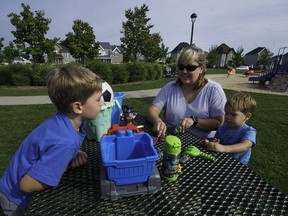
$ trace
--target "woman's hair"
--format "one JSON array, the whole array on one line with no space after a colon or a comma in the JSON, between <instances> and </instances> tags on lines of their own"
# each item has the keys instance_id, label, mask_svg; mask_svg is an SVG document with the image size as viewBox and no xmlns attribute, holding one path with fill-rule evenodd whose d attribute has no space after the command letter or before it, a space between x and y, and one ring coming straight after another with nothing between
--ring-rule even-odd
<instances>
[{"instance_id":1,"label":"woman's hair","mask_svg":"<svg viewBox=\"0 0 288 216\"><path fill-rule=\"evenodd\" d=\"M245 114L249 113L253 114L253 113L256 108L257 103L256 102L254 98L248 94L241 92L237 93L236 93L229 97L225 105L225 110L228 110L233 112L238 111L240 111Z\"/></svg>"},{"instance_id":2,"label":"woman's hair","mask_svg":"<svg viewBox=\"0 0 288 216\"><path fill-rule=\"evenodd\" d=\"M47 80L48 94L51 100L55 105L59 111L66 113L70 113L71 103L78 101L85 105L88 98L95 92L102 91L102 81L99 76L94 73L88 69L80 66L71 65L60 68L56 68L50 71L47 75Z\"/></svg>"},{"instance_id":3,"label":"woman's hair","mask_svg":"<svg viewBox=\"0 0 288 216\"><path fill-rule=\"evenodd\" d=\"M205 78L206 70L206 55L202 49L198 48L199 47L191 46L193 47L189 47L182 50L179 55L177 61L177 67L178 69L180 65L186 65L191 64L191 61L196 61L202 69L202 73L200 74L199 75L198 79L195 85L195 89L198 90L202 88L208 81L206 77ZM176 81L177 84L181 85L182 83L181 79L178 77Z\"/></svg>"}]
</instances>

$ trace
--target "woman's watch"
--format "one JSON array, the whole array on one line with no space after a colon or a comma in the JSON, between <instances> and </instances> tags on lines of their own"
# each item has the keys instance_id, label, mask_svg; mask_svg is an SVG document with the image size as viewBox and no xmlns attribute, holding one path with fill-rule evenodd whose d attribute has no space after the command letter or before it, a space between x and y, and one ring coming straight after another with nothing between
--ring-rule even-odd
<instances>
[{"instance_id":1,"label":"woman's watch","mask_svg":"<svg viewBox=\"0 0 288 216\"><path fill-rule=\"evenodd\" d=\"M194 116L189 117L193 120L193 125L191 126L196 126L199 120L198 117Z\"/></svg>"}]
</instances>

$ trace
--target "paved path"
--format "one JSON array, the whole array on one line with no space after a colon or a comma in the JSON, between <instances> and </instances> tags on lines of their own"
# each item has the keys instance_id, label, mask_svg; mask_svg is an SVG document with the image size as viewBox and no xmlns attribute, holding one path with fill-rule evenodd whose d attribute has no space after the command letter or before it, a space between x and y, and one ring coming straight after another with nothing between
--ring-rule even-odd
<instances>
[{"instance_id":1,"label":"paved path","mask_svg":"<svg viewBox=\"0 0 288 216\"><path fill-rule=\"evenodd\" d=\"M41 104L50 104L52 103L49 97L47 96L13 96L9 97L3 96L4 97L0 97L0 105L22 105ZM126 93L125 99L126 98L136 98L151 97L155 97L159 91L161 89L148 89L150 90L131 91L124 92Z\"/></svg>"},{"instance_id":2,"label":"paved path","mask_svg":"<svg viewBox=\"0 0 288 216\"><path fill-rule=\"evenodd\" d=\"M229 89L239 91L255 92L259 93L283 95L288 96L288 92L275 92L265 89L259 87L256 83L254 84L250 81L248 81L248 77L241 74L231 75L227 78L227 74L217 74L213 75L206 75L208 79L218 82L225 89ZM50 98L47 96L26 96L8 97L0 97L0 105L19 105L40 104L51 104ZM136 91L129 91L125 92L126 94L125 98L133 98L152 97L156 96L160 89L152 89Z\"/></svg>"}]
</instances>

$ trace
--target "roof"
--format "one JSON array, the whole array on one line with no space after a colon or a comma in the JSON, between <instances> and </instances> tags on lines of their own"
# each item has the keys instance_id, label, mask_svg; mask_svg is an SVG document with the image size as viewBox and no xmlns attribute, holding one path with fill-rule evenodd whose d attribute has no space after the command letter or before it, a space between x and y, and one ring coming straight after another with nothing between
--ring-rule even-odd
<instances>
[{"instance_id":1,"label":"roof","mask_svg":"<svg viewBox=\"0 0 288 216\"><path fill-rule=\"evenodd\" d=\"M232 49L234 52L234 49L229 47L229 46L224 43L221 44L221 45L216 48L218 49L216 49L218 53L229 53Z\"/></svg>"},{"instance_id":2,"label":"roof","mask_svg":"<svg viewBox=\"0 0 288 216\"><path fill-rule=\"evenodd\" d=\"M267 48L264 47L258 47L253 50L247 53L246 55L253 54L257 54L261 52L262 51L264 51L262 50Z\"/></svg>"},{"instance_id":3,"label":"roof","mask_svg":"<svg viewBox=\"0 0 288 216\"><path fill-rule=\"evenodd\" d=\"M171 52L171 53L176 52L176 53L180 52L183 48L190 47L190 45L189 44L185 42L182 42L178 44Z\"/></svg>"}]
</instances>

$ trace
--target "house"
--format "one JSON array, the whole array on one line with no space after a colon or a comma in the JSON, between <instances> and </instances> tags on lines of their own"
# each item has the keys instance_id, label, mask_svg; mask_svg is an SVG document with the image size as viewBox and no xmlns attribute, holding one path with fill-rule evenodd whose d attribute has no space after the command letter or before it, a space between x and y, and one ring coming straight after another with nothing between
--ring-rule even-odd
<instances>
[{"instance_id":1,"label":"house","mask_svg":"<svg viewBox=\"0 0 288 216\"><path fill-rule=\"evenodd\" d=\"M258 63L261 58L262 55L266 52L267 52L267 49L264 47L258 47L251 51L246 54L244 58L244 64L247 65L252 65L257 66L260 64Z\"/></svg>"},{"instance_id":2,"label":"house","mask_svg":"<svg viewBox=\"0 0 288 216\"><path fill-rule=\"evenodd\" d=\"M114 45L110 45L110 43L108 42L98 42L99 46L99 54L98 59L109 62L113 64L117 64L122 63L123 59L123 50L121 46Z\"/></svg>"},{"instance_id":3,"label":"house","mask_svg":"<svg viewBox=\"0 0 288 216\"><path fill-rule=\"evenodd\" d=\"M216 63L216 67L222 67L230 65L232 65L232 59L235 55L235 50L224 43L223 43L215 49L218 55L218 58Z\"/></svg>"},{"instance_id":4,"label":"house","mask_svg":"<svg viewBox=\"0 0 288 216\"><path fill-rule=\"evenodd\" d=\"M173 50L172 50L170 54L170 58L174 61L176 61L179 55L179 54L182 50L183 49L188 48L186 47L191 47L188 43L184 42L179 43Z\"/></svg>"},{"instance_id":5,"label":"house","mask_svg":"<svg viewBox=\"0 0 288 216\"><path fill-rule=\"evenodd\" d=\"M59 64L64 64L74 62L77 60L74 58L73 57L69 51L69 49L63 45L59 43L58 42L55 46L55 54L56 52L54 59L54 63Z\"/></svg>"}]
</instances>

